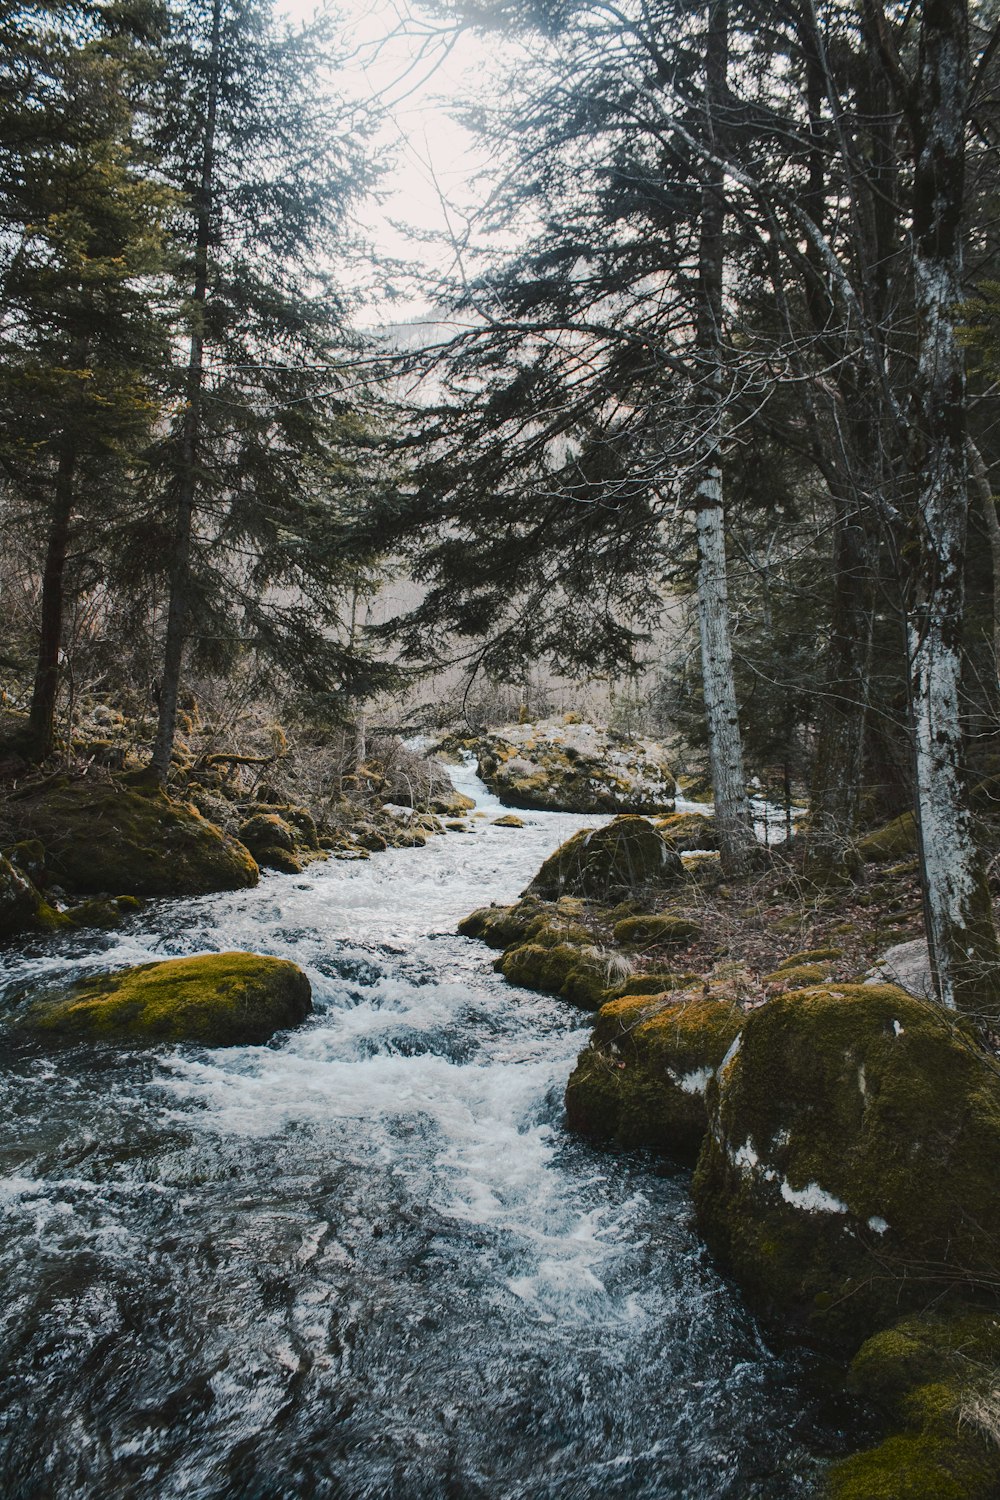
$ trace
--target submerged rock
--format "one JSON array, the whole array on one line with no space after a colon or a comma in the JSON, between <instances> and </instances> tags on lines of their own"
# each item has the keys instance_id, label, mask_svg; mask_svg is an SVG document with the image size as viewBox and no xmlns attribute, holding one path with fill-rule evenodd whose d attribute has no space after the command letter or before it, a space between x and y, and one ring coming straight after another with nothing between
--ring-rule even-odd
<instances>
[{"instance_id":1,"label":"submerged rock","mask_svg":"<svg viewBox=\"0 0 1000 1500\"><path fill-rule=\"evenodd\" d=\"M647 819L636 816L620 816L599 830L579 830L545 861L528 887L526 894L552 900L564 894L585 897L600 901L613 901L632 896L641 896L669 885L684 877L684 867L678 854Z\"/></svg>"},{"instance_id":2,"label":"submerged rock","mask_svg":"<svg viewBox=\"0 0 1000 1500\"><path fill-rule=\"evenodd\" d=\"M36 1002L19 1021L19 1026L41 1037L62 1042L97 1039L129 1043L158 1043L188 1040L215 1046L264 1043L277 1031L299 1024L311 1011L311 987L305 974L290 961L249 953L231 952L153 963L86 979Z\"/></svg>"},{"instance_id":3,"label":"submerged rock","mask_svg":"<svg viewBox=\"0 0 1000 1500\"><path fill-rule=\"evenodd\" d=\"M4 819L23 838L38 838L45 847L48 877L72 892L89 896L107 892L140 896L195 895L256 885L259 869L246 847L207 821L192 805L174 801L158 790L139 791L108 782L83 780L52 785L31 796L9 801L2 808Z\"/></svg>"},{"instance_id":4,"label":"submerged rock","mask_svg":"<svg viewBox=\"0 0 1000 1500\"><path fill-rule=\"evenodd\" d=\"M652 740L627 738L575 720L576 715L565 719L504 726L475 742L480 774L493 793L512 806L531 809L579 812L610 812L657 813L673 809L675 782L660 746Z\"/></svg>"},{"instance_id":5,"label":"submerged rock","mask_svg":"<svg viewBox=\"0 0 1000 1500\"><path fill-rule=\"evenodd\" d=\"M710 1125L693 1186L699 1221L712 1249L765 1312L829 1342L847 1343L898 1317L901 1308L926 1301L946 1284L994 1287L1000 1215L996 1162L1000 1159L1000 1069L958 1017L891 986L836 985L781 994L747 1016L738 1046L721 1068L709 1096Z\"/></svg>"},{"instance_id":6,"label":"submerged rock","mask_svg":"<svg viewBox=\"0 0 1000 1500\"><path fill-rule=\"evenodd\" d=\"M708 1126L706 1095L709 1083L740 1030L745 1016L736 1005L716 999L632 994L603 1005L589 1046L580 1056L566 1091L567 1124L583 1135L612 1141L626 1148L643 1147L660 1151L678 1161L694 1163Z\"/></svg>"}]
</instances>

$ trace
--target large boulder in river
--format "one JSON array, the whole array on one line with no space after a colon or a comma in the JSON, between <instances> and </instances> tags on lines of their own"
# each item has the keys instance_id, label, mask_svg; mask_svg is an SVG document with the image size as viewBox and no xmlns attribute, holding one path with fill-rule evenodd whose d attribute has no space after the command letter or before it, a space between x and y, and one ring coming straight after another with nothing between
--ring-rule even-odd
<instances>
[{"instance_id":1,"label":"large boulder in river","mask_svg":"<svg viewBox=\"0 0 1000 1500\"><path fill-rule=\"evenodd\" d=\"M481 737L476 745L480 774L492 792L508 805L521 808L589 813L661 813L673 810L675 782L660 745L648 739L630 739L588 724L561 720L549 720L521 725L506 725Z\"/></svg>"},{"instance_id":2,"label":"large boulder in river","mask_svg":"<svg viewBox=\"0 0 1000 1500\"><path fill-rule=\"evenodd\" d=\"M61 1042L104 1040L126 1043L166 1043L188 1040L210 1045L262 1044L278 1031L298 1024L311 1012L311 987L305 974L290 961L250 953L229 952L148 964L89 978L35 1001L19 1020L19 1026L42 1038Z\"/></svg>"},{"instance_id":3,"label":"large boulder in river","mask_svg":"<svg viewBox=\"0 0 1000 1500\"><path fill-rule=\"evenodd\" d=\"M563 895L573 895L604 902L640 897L670 885L684 876L682 859L648 819L636 816L620 816L598 830L581 830L560 846L543 864L524 894L554 901Z\"/></svg>"},{"instance_id":4,"label":"large boulder in river","mask_svg":"<svg viewBox=\"0 0 1000 1500\"><path fill-rule=\"evenodd\" d=\"M709 1083L743 1025L744 1015L734 1003L702 995L667 995L629 994L602 1006L589 1046L580 1055L566 1091L567 1124L577 1132L630 1149L638 1147L656 1150L685 1163L694 1163L707 1130L706 1096Z\"/></svg>"},{"instance_id":5,"label":"large boulder in river","mask_svg":"<svg viewBox=\"0 0 1000 1500\"><path fill-rule=\"evenodd\" d=\"M31 796L8 800L0 810L3 820L19 838L38 838L45 849L48 878L72 892L87 895L107 892L144 897L195 895L254 886L259 878L258 866L245 846L209 822L191 805L175 801L158 790L130 788L111 782L86 779L50 784Z\"/></svg>"},{"instance_id":6,"label":"large boulder in river","mask_svg":"<svg viewBox=\"0 0 1000 1500\"><path fill-rule=\"evenodd\" d=\"M0 938L10 936L35 925L42 905L39 893L30 879L12 860L0 853Z\"/></svg>"},{"instance_id":7,"label":"large boulder in river","mask_svg":"<svg viewBox=\"0 0 1000 1500\"><path fill-rule=\"evenodd\" d=\"M848 1344L951 1288L994 1290L1000 1230L1000 1068L958 1016L892 986L844 984L782 993L748 1015L737 1046L729 1053L708 1093L710 1126L693 1184L699 1221L711 1247L765 1313L829 1342Z\"/></svg>"}]
</instances>

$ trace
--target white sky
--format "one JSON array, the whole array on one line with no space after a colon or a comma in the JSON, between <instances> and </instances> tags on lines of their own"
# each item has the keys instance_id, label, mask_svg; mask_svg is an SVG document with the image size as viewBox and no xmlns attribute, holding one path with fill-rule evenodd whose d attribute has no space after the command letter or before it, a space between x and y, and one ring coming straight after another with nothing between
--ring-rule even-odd
<instances>
[{"instance_id":1,"label":"white sky","mask_svg":"<svg viewBox=\"0 0 1000 1500\"><path fill-rule=\"evenodd\" d=\"M334 80L339 92L365 99L379 96L388 112L379 144L390 147L394 161L382 184L383 203L371 203L362 215L362 227L380 253L447 270L452 258L447 248L423 245L406 235L406 227L420 232L461 233L468 210L484 188L475 189L472 180L485 164L467 131L449 115L457 102L488 88L493 65L502 50L494 36L488 42L468 32L457 34L407 0L331 0L330 9L342 19L348 65ZM424 310L427 304L423 295L413 291L403 302L371 307L370 316L377 321L398 321ZM279 8L297 20L315 14L315 0L279 0Z\"/></svg>"}]
</instances>

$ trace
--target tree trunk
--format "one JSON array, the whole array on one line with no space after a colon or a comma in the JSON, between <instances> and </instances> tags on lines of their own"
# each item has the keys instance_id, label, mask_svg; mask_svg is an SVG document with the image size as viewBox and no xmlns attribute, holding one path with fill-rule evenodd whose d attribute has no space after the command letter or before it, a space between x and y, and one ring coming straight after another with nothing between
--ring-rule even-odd
<instances>
[{"instance_id":1,"label":"tree trunk","mask_svg":"<svg viewBox=\"0 0 1000 1500\"><path fill-rule=\"evenodd\" d=\"M724 392L721 335L722 330L725 202L723 171L706 163L701 205L696 330L700 432L695 502L698 554L697 595L709 753L722 867L727 874L737 874L749 867L756 849L751 807L746 790L730 630L721 461ZM709 147L717 157L719 112L725 99L728 62L728 0L710 0L705 60L705 108Z\"/></svg>"},{"instance_id":2,"label":"tree trunk","mask_svg":"<svg viewBox=\"0 0 1000 1500\"><path fill-rule=\"evenodd\" d=\"M42 580L40 638L29 718L29 734L34 757L41 762L51 753L54 737L55 708L59 681L59 658L63 627L66 563L72 514L76 457L73 442L67 437L62 444L57 469L46 554Z\"/></svg>"},{"instance_id":3,"label":"tree trunk","mask_svg":"<svg viewBox=\"0 0 1000 1500\"><path fill-rule=\"evenodd\" d=\"M209 65L209 82L200 186L198 195L193 300L193 319L186 384L187 407L183 423L170 563L170 589L162 675L160 684L158 721L151 768L162 786L167 780L173 748L182 663L186 639L190 588L190 565L201 426L201 408L204 378L204 314L208 288L208 268L213 198L213 183L220 66L221 0L213 0Z\"/></svg>"},{"instance_id":4,"label":"tree trunk","mask_svg":"<svg viewBox=\"0 0 1000 1500\"><path fill-rule=\"evenodd\" d=\"M913 188L914 285L917 320L916 426L913 461L916 484L916 534L907 623L910 695L914 748L917 814L928 943L939 996L943 1004L994 1016L1000 1011L1000 958L988 892L961 780L962 745L960 692L968 490L964 368L954 329L955 309L961 298L961 222L964 188L964 139L968 84L966 0L924 0L918 71L911 115L915 164Z\"/></svg>"}]
</instances>

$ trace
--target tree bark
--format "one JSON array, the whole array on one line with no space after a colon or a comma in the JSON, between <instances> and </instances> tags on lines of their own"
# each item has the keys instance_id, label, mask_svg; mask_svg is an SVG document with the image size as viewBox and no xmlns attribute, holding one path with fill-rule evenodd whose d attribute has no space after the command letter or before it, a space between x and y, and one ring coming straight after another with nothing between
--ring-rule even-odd
<instances>
[{"instance_id":1,"label":"tree bark","mask_svg":"<svg viewBox=\"0 0 1000 1500\"><path fill-rule=\"evenodd\" d=\"M961 298L961 224L964 194L964 145L968 84L968 22L966 0L924 0L918 69L910 114L914 145L913 222L917 357L914 454L916 533L907 622L910 696L915 762L915 809L919 831L927 936L939 998L946 1005L995 1016L1000 1008L1000 956L985 877L962 784L961 678L968 488L964 366L954 327L954 310Z\"/></svg>"},{"instance_id":2,"label":"tree bark","mask_svg":"<svg viewBox=\"0 0 1000 1500\"><path fill-rule=\"evenodd\" d=\"M722 342L725 197L723 168L705 163L699 234L699 268L695 338L698 361L698 397L700 430L695 503L698 556L697 591L705 707L711 771L722 868L728 874L738 874L749 866L756 851L752 812L746 790L730 628L721 459L724 396ZM711 153L718 158L719 117L725 99L728 62L728 0L709 0L705 61L705 116Z\"/></svg>"},{"instance_id":3,"label":"tree bark","mask_svg":"<svg viewBox=\"0 0 1000 1500\"><path fill-rule=\"evenodd\" d=\"M72 516L76 462L75 444L67 436L63 441L58 461L42 582L40 638L29 718L29 736L34 757L41 762L51 753L54 739L55 708L59 682L59 656L62 640L65 592L65 573Z\"/></svg>"},{"instance_id":4,"label":"tree bark","mask_svg":"<svg viewBox=\"0 0 1000 1500\"><path fill-rule=\"evenodd\" d=\"M167 781L175 736L177 709L189 609L191 552L197 484L204 371L204 316L207 297L219 83L222 0L214 0L209 61L209 81L201 174L197 208L194 285L192 290L193 320L186 380L186 405L181 437L176 506L171 545L169 598L156 737L150 766L161 786Z\"/></svg>"}]
</instances>

